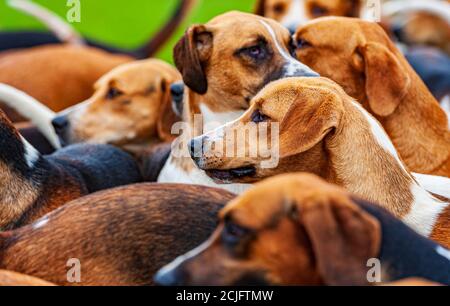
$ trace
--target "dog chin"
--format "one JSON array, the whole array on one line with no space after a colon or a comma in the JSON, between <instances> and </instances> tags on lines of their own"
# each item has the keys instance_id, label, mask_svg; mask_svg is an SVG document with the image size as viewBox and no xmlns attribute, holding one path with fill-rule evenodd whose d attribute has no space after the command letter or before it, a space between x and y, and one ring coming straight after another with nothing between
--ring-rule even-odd
<instances>
[{"instance_id":1,"label":"dog chin","mask_svg":"<svg viewBox=\"0 0 450 306\"><path fill-rule=\"evenodd\" d=\"M224 170L214 169L205 170L206 174L211 178L218 184L228 184L242 182L249 182L253 180L256 175L256 168L253 166L247 166L239 168L232 169L228 169Z\"/></svg>"}]
</instances>

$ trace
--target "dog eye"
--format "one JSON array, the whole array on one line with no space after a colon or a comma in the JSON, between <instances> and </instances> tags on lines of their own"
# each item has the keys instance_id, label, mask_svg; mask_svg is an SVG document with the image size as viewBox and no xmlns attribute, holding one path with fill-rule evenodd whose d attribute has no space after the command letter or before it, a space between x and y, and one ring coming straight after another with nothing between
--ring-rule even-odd
<instances>
[{"instance_id":1,"label":"dog eye","mask_svg":"<svg viewBox=\"0 0 450 306\"><path fill-rule=\"evenodd\" d=\"M328 9L325 8L317 5L316 5L312 7L311 10L312 15L316 17L321 16L328 15L329 13Z\"/></svg>"},{"instance_id":2,"label":"dog eye","mask_svg":"<svg viewBox=\"0 0 450 306\"><path fill-rule=\"evenodd\" d=\"M274 13L278 14L282 14L284 12L285 8L285 7L282 3L278 3L273 6L273 9Z\"/></svg>"},{"instance_id":3,"label":"dog eye","mask_svg":"<svg viewBox=\"0 0 450 306\"><path fill-rule=\"evenodd\" d=\"M231 221L226 221L222 236L222 237L227 244L237 244L244 238L249 234L249 230L246 229L236 224Z\"/></svg>"},{"instance_id":4,"label":"dog eye","mask_svg":"<svg viewBox=\"0 0 450 306\"><path fill-rule=\"evenodd\" d=\"M296 47L299 49L310 47L312 46L307 40L303 39L299 38L301 39L297 39L296 43Z\"/></svg>"},{"instance_id":5,"label":"dog eye","mask_svg":"<svg viewBox=\"0 0 450 306\"><path fill-rule=\"evenodd\" d=\"M256 60L260 60L265 58L266 54L264 47L260 45L256 45L245 49L244 52L246 55Z\"/></svg>"},{"instance_id":6,"label":"dog eye","mask_svg":"<svg viewBox=\"0 0 450 306\"><path fill-rule=\"evenodd\" d=\"M124 94L123 93L123 92L116 88L112 87L108 90L106 97L107 99L111 100L116 98Z\"/></svg>"},{"instance_id":7,"label":"dog eye","mask_svg":"<svg viewBox=\"0 0 450 306\"><path fill-rule=\"evenodd\" d=\"M260 110L256 110L252 115L251 117L251 121L255 123L260 123L265 121L269 119L269 117L263 114L262 114Z\"/></svg>"}]
</instances>

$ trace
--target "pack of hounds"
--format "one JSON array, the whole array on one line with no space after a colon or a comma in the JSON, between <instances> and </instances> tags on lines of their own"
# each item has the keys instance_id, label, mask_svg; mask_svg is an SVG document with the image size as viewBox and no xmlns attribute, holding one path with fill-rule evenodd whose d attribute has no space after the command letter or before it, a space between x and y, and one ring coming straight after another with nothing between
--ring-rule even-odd
<instances>
[{"instance_id":1,"label":"pack of hounds","mask_svg":"<svg viewBox=\"0 0 450 306\"><path fill-rule=\"evenodd\" d=\"M380 22L365 20L367 5L365 0L257 0L253 14L233 11L215 17L205 24L190 25L173 49L174 66L152 57L198 4L195 0L179 0L172 18L144 46L129 51L85 38L52 12L29 0L11 0L8 4L48 25L49 32L0 31L0 285L163 285L168 286L199 285L450 285L450 11L450 0L382 1ZM247 124L267 127L270 135L277 133L277 165L264 167L267 156L260 135L245 138L239 145L252 155L224 156L221 145L227 135L239 135ZM81 273L77 282L68 277L68 260L77 259ZM374 278L368 277L374 259L380 266ZM184 132L176 134L173 127L182 122ZM202 115L201 126L195 119Z\"/></svg>"}]
</instances>

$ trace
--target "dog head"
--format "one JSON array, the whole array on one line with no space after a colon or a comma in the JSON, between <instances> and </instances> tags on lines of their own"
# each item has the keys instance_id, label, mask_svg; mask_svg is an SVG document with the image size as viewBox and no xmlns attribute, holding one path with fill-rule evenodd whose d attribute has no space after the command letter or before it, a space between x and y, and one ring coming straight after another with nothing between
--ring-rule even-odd
<instances>
[{"instance_id":1,"label":"dog head","mask_svg":"<svg viewBox=\"0 0 450 306\"><path fill-rule=\"evenodd\" d=\"M411 0L407 2L399 1L390 1L383 6L384 21L390 28L392 32L400 42L413 46L420 45L425 45L437 47L450 55L450 3L447 1L439 1L433 0L427 1L415 0Z\"/></svg>"},{"instance_id":2,"label":"dog head","mask_svg":"<svg viewBox=\"0 0 450 306\"><path fill-rule=\"evenodd\" d=\"M176 69L161 61L152 59L152 60L139 61L123 65L113 70L101 78L95 85L95 93L91 98L84 102L60 113L52 122L55 129L64 145L81 142L88 142L110 144L121 146L129 144L136 144L149 142L154 138L165 141L173 139L170 132L173 123L180 120L172 111L170 89L171 84L181 79Z\"/></svg>"},{"instance_id":3,"label":"dog head","mask_svg":"<svg viewBox=\"0 0 450 306\"><path fill-rule=\"evenodd\" d=\"M237 120L208 133L193 139L190 144L191 155L196 164L218 183L251 183L276 174L297 171L301 171L322 174L323 169L327 168L327 155L324 149L323 142L327 140L339 126L340 120L344 111L343 104L343 99L349 98L337 84L327 79L321 78L290 78L283 80L275 81L268 85L254 98L248 111ZM278 164L266 164L269 159L274 160L274 155L278 160Z\"/></svg>"},{"instance_id":4,"label":"dog head","mask_svg":"<svg viewBox=\"0 0 450 306\"><path fill-rule=\"evenodd\" d=\"M440 49L449 54L450 54L450 25L447 20L435 14L427 12L414 12L400 19L394 19L391 25L393 33L399 41L409 45L426 45L440 48Z\"/></svg>"},{"instance_id":5,"label":"dog head","mask_svg":"<svg viewBox=\"0 0 450 306\"><path fill-rule=\"evenodd\" d=\"M367 260L378 255L381 242L380 224L376 219L361 209L347 192L310 174L292 174L273 178L258 184L243 195L229 203L220 213L220 224L210 239L198 248L179 258L159 272L156 277L157 282L164 285L339 285L367 285Z\"/></svg>"},{"instance_id":6,"label":"dog head","mask_svg":"<svg viewBox=\"0 0 450 306\"><path fill-rule=\"evenodd\" d=\"M376 116L383 117L391 115L397 108L411 86L411 75L415 74L409 65L382 28L378 24L353 18L337 17L329 17L313 21L298 29L294 37L297 47L297 55L300 60L309 65L324 77L330 78L342 86L348 94L355 98L368 110Z\"/></svg>"},{"instance_id":7,"label":"dog head","mask_svg":"<svg viewBox=\"0 0 450 306\"><path fill-rule=\"evenodd\" d=\"M248 108L249 102L264 85L279 78L295 76L317 76L317 74L294 58L292 39L288 31L275 21L250 14L236 12L232 12L216 17L205 25L192 25L174 48L174 57L176 65L183 75L183 81L190 90L200 97L201 103L214 113L218 113L242 111ZM201 109L199 105L191 105L190 107Z\"/></svg>"},{"instance_id":8,"label":"dog head","mask_svg":"<svg viewBox=\"0 0 450 306\"><path fill-rule=\"evenodd\" d=\"M292 34L296 31L297 27L312 19L327 16L335 16L358 17L360 16L361 8L361 0L259 0L256 5L255 12L256 14L277 20L282 24L289 29Z\"/></svg>"}]
</instances>

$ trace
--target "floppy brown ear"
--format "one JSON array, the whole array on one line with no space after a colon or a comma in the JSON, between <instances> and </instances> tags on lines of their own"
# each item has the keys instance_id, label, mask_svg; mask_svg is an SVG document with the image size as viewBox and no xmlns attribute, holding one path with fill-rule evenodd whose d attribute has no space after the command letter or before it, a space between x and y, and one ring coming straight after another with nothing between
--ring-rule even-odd
<instances>
[{"instance_id":1,"label":"floppy brown ear","mask_svg":"<svg viewBox=\"0 0 450 306\"><path fill-rule=\"evenodd\" d=\"M212 48L212 33L207 31L205 27L201 25L197 25L190 27L174 48L174 57L175 65L182 74L184 83L192 90L200 94L206 94L208 85L206 76L204 70L206 62L209 58Z\"/></svg>"},{"instance_id":2,"label":"floppy brown ear","mask_svg":"<svg viewBox=\"0 0 450 306\"><path fill-rule=\"evenodd\" d=\"M281 121L280 131L291 131L280 137L281 156L297 154L308 151L322 140L338 126L341 115L340 104L335 102L335 99L340 99L337 95L333 94L320 96L314 93L314 88L310 98L305 95L294 102L286 113L285 118ZM303 93L307 93L308 89L303 89ZM305 99L310 99L306 104Z\"/></svg>"},{"instance_id":3,"label":"floppy brown ear","mask_svg":"<svg viewBox=\"0 0 450 306\"><path fill-rule=\"evenodd\" d=\"M343 195L330 196L322 194L315 199L309 200L299 208L301 222L305 228L311 242L317 265L318 271L326 285L367 285L367 261L371 258L375 258L379 253L381 237L380 223L373 217L359 207L349 198Z\"/></svg>"},{"instance_id":4,"label":"floppy brown ear","mask_svg":"<svg viewBox=\"0 0 450 306\"><path fill-rule=\"evenodd\" d=\"M172 103L170 91L170 84L166 80L162 80L162 84L161 85L163 89L163 93L162 104L160 108L157 125L157 130L159 139L163 141L173 141L176 137L171 133L172 127L175 123L182 120L173 111L171 103Z\"/></svg>"},{"instance_id":5,"label":"floppy brown ear","mask_svg":"<svg viewBox=\"0 0 450 306\"><path fill-rule=\"evenodd\" d=\"M363 57L365 64L366 86L366 93L371 110L378 116L389 116L395 111L409 89L411 81L409 76L395 55L383 45L376 43L369 43L358 49Z\"/></svg>"},{"instance_id":6,"label":"floppy brown ear","mask_svg":"<svg viewBox=\"0 0 450 306\"><path fill-rule=\"evenodd\" d=\"M257 0L255 6L254 13L257 15L261 16L265 16L265 7L266 1L264 0Z\"/></svg>"}]
</instances>

